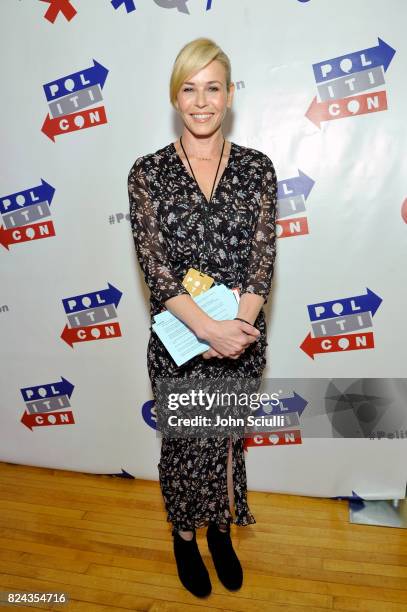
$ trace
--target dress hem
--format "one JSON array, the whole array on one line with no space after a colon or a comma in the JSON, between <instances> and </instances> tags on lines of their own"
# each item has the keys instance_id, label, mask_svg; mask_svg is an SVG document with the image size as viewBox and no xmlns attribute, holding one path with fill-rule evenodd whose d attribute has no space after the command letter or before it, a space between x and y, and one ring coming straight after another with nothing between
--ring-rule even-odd
<instances>
[{"instance_id":1,"label":"dress hem","mask_svg":"<svg viewBox=\"0 0 407 612\"><path fill-rule=\"evenodd\" d=\"M226 521L219 521L219 523L215 520L209 517L205 517L207 518L197 521L193 522L193 524L185 525L186 524L176 525L173 523L171 531L172 535L177 531L181 530L186 531L190 531L206 527L208 526L210 522L214 522L217 524L224 524ZM233 524L240 527L243 527L258 523L257 522L252 514L246 519L234 519L236 520L227 519L227 523ZM167 518L167 522L171 522L172 523L171 519Z\"/></svg>"}]
</instances>

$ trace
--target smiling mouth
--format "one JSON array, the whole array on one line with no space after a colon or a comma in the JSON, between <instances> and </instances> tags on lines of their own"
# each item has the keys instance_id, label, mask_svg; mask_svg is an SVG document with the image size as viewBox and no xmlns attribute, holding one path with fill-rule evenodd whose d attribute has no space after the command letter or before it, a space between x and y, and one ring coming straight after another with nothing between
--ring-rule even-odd
<instances>
[{"instance_id":1,"label":"smiling mouth","mask_svg":"<svg viewBox=\"0 0 407 612\"><path fill-rule=\"evenodd\" d=\"M195 119L199 121L205 121L209 119L213 116L213 113L197 113L195 114L191 114L191 116Z\"/></svg>"}]
</instances>

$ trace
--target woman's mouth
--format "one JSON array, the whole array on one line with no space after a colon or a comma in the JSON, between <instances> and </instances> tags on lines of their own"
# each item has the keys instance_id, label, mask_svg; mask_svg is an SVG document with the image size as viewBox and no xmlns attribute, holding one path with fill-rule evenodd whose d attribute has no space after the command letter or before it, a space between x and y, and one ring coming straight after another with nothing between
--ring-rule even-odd
<instances>
[{"instance_id":1,"label":"woman's mouth","mask_svg":"<svg viewBox=\"0 0 407 612\"><path fill-rule=\"evenodd\" d=\"M209 120L213 115L212 113L197 113L195 114L191 114L191 115L195 121L202 123L203 123Z\"/></svg>"}]
</instances>

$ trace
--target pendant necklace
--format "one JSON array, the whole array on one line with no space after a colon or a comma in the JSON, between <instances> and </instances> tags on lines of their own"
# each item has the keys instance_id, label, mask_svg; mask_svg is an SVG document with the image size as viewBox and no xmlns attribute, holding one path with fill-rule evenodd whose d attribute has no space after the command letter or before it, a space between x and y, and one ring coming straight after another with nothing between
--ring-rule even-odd
<instances>
[{"instance_id":1,"label":"pendant necklace","mask_svg":"<svg viewBox=\"0 0 407 612\"><path fill-rule=\"evenodd\" d=\"M223 154L225 143L225 139L223 139L223 144L221 152L217 169L213 183L209 201L207 205L210 205L212 198L216 181L218 174ZM199 272L202 273L201 266L202 257L204 253L206 245L205 236L206 222L203 229L203 240L201 246L201 250L199 253ZM200 190L206 202L206 197L200 188L192 168L188 157L182 143L182 137L180 137L180 143L185 156L194 179ZM206 212L206 206L204 203L204 216L208 219Z\"/></svg>"}]
</instances>

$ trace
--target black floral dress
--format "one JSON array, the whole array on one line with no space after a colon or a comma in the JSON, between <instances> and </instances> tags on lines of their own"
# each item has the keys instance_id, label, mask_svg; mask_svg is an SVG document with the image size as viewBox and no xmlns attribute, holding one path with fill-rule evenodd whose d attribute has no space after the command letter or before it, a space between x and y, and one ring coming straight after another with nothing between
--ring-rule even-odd
<instances>
[{"instance_id":1,"label":"black floral dress","mask_svg":"<svg viewBox=\"0 0 407 612\"><path fill-rule=\"evenodd\" d=\"M201 252L201 268L218 283L262 296L267 301L271 287L276 250L275 227L277 196L277 179L272 161L263 152L232 143L227 166L215 188L211 202L207 201L195 180L188 172L172 143L152 153L136 159L128 175L131 226L138 260L150 291L150 318L165 309L164 302L171 297L188 293L181 282L190 266L199 269L198 256ZM196 529L213 521L218 524L229 522L244 526L256 522L247 504L247 488L243 438L234 433L229 437L199 438L162 438L160 460L158 466L160 485L167 512L167 521L172 522L172 531ZM259 340L251 344L238 359L224 358L203 359L200 354L178 368L152 328L147 350L147 365L154 397L159 377L190 378L261 378L266 361L267 333L263 307L254 323L261 333ZM227 486L227 459L230 442L233 449L234 518L230 511Z\"/></svg>"}]
</instances>

